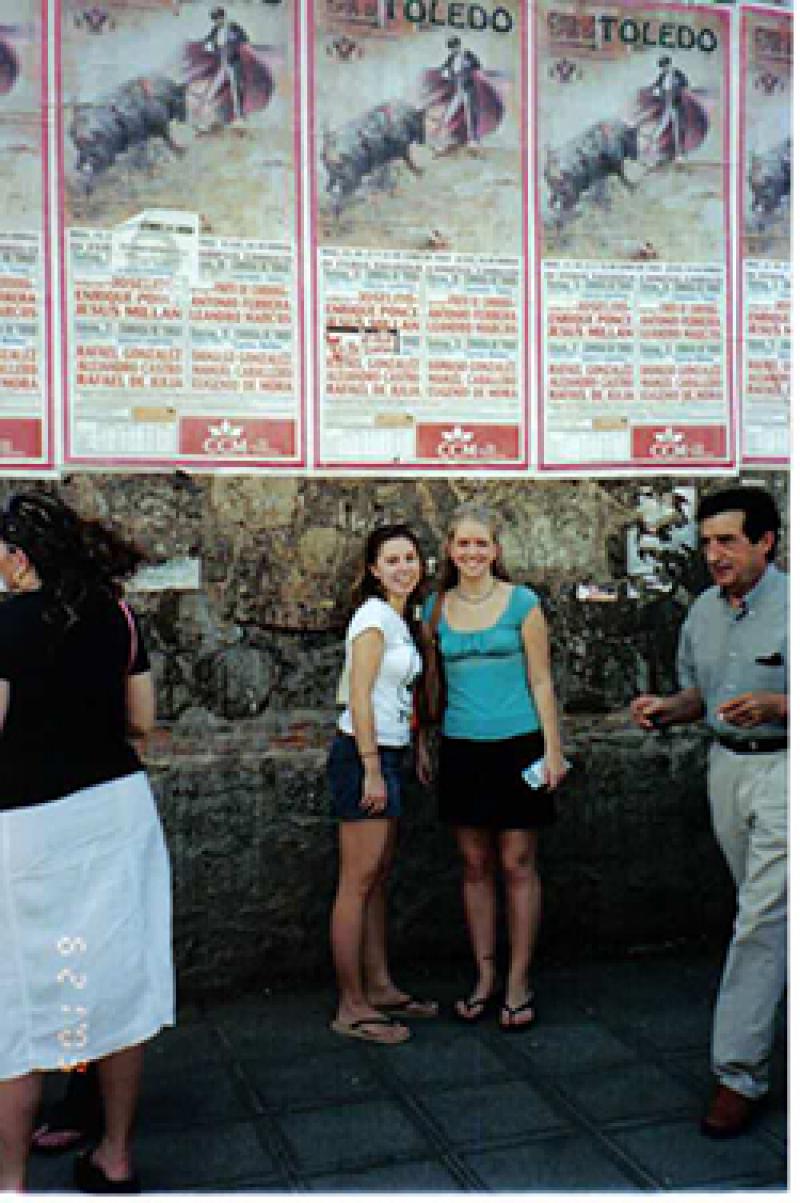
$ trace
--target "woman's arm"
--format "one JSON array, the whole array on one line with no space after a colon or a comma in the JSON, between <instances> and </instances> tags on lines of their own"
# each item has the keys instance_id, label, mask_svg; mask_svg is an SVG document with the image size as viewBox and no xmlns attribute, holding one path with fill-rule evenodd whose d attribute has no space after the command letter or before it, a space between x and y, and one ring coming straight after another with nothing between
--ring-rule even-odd
<instances>
[{"instance_id":1,"label":"woman's arm","mask_svg":"<svg viewBox=\"0 0 800 1203\"><path fill-rule=\"evenodd\" d=\"M361 807L369 813L379 813L385 809L387 802L387 792L380 765L372 699L372 693L384 653L385 640L382 631L376 628L369 628L357 635L351 646L351 656L349 694L349 706L353 723L354 736L364 768L364 781Z\"/></svg>"},{"instance_id":2,"label":"woman's arm","mask_svg":"<svg viewBox=\"0 0 800 1203\"><path fill-rule=\"evenodd\" d=\"M145 736L154 728L156 715L155 692L150 670L126 678L126 716L127 734L136 737Z\"/></svg>"},{"instance_id":3,"label":"woman's arm","mask_svg":"<svg viewBox=\"0 0 800 1203\"><path fill-rule=\"evenodd\" d=\"M553 789L563 778L567 771L562 752L557 706L550 669L549 636L547 625L541 607L537 605L528 614L522 624L521 632L526 658L529 684L541 722L545 745L545 761L544 780L546 785Z\"/></svg>"}]
</instances>

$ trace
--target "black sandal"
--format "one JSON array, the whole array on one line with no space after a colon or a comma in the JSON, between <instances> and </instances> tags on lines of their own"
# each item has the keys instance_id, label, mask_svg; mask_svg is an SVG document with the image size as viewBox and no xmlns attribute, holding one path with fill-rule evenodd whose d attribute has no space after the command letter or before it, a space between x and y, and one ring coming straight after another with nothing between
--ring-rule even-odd
<instances>
[{"instance_id":1,"label":"black sandal","mask_svg":"<svg viewBox=\"0 0 800 1203\"><path fill-rule=\"evenodd\" d=\"M103 1119L96 1074L89 1069L85 1080L70 1078L65 1097L41 1109L31 1140L30 1151L34 1154L44 1156L57 1156L81 1147L90 1141L98 1142L102 1131ZM63 1137L55 1143L40 1143L49 1136Z\"/></svg>"},{"instance_id":2,"label":"black sandal","mask_svg":"<svg viewBox=\"0 0 800 1203\"><path fill-rule=\"evenodd\" d=\"M500 1029L503 1033L517 1033L526 1031L532 1026L535 1020L534 996L532 992L525 1001L516 1007L511 1007L506 1001L501 1005L499 1025ZM515 1023L512 1018L527 1009L531 1009L531 1018ZM503 1015L507 1015L510 1022L506 1023L501 1022Z\"/></svg>"},{"instance_id":3,"label":"black sandal","mask_svg":"<svg viewBox=\"0 0 800 1203\"><path fill-rule=\"evenodd\" d=\"M92 1148L79 1156L74 1163L74 1182L77 1189L80 1193L103 1194L141 1194L141 1185L138 1177L135 1173L123 1180L111 1180L102 1169L91 1160L92 1154L96 1151Z\"/></svg>"}]
</instances>

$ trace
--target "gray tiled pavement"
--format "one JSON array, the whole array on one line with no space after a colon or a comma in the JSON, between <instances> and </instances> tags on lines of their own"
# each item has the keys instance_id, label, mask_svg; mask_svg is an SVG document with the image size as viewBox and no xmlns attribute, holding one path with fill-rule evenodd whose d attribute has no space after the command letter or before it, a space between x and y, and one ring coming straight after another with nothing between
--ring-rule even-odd
<instances>
[{"instance_id":1,"label":"gray tiled pavement","mask_svg":"<svg viewBox=\"0 0 800 1203\"><path fill-rule=\"evenodd\" d=\"M163 1034L148 1050L137 1146L138 1164L145 1190L338 1192L626 1190L784 1190L787 1164L785 1036L780 1031L768 1108L749 1133L731 1142L708 1141L696 1124L708 1096L707 1048L718 958L688 954L542 969L536 979L539 1021L527 1034L502 1035L493 1019L468 1028L449 1017L416 1023L414 1040L389 1050L335 1036L326 1029L333 1001L330 989L282 992L189 1011L176 1029ZM36 1191L64 1190L70 1185L71 1157L32 1161L30 1188ZM403 983L449 1003L462 983L445 977Z\"/></svg>"}]
</instances>

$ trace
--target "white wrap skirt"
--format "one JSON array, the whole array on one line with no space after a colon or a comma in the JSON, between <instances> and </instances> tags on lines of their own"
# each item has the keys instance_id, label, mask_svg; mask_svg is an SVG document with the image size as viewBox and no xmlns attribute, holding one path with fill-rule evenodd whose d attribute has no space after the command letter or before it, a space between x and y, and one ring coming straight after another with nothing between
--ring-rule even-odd
<instances>
[{"instance_id":1,"label":"white wrap skirt","mask_svg":"<svg viewBox=\"0 0 800 1203\"><path fill-rule=\"evenodd\" d=\"M143 1041L174 1021L175 997L171 939L171 890L169 861L161 825L146 774L140 772L43 804L0 813L0 1081L38 1070L51 1070L93 1060Z\"/></svg>"}]
</instances>

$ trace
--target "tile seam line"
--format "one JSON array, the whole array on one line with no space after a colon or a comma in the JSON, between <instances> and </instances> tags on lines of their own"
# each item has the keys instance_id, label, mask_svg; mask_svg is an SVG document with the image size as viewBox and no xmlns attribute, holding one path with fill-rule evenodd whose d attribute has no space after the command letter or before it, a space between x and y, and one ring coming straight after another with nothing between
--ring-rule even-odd
<instances>
[{"instance_id":1,"label":"tile seam line","mask_svg":"<svg viewBox=\"0 0 800 1203\"><path fill-rule=\"evenodd\" d=\"M486 1187L481 1180L461 1159L460 1155L453 1150L425 1110L417 1102L412 1092L403 1079L393 1071L381 1057L375 1049L366 1049L367 1058L379 1080L384 1083L390 1094L399 1104L404 1112L420 1127L441 1161L460 1183L465 1191L483 1192Z\"/></svg>"},{"instance_id":2,"label":"tile seam line","mask_svg":"<svg viewBox=\"0 0 800 1203\"><path fill-rule=\"evenodd\" d=\"M695 1044L690 1042L677 1049L666 1049L658 1046L647 1038L629 1030L622 1025L613 1021L601 1020L604 1026L617 1039L629 1045L636 1054L637 1060L645 1060L653 1064L679 1085L693 1089L696 1093L704 1098L708 1096L712 1085L710 1069L704 1094L697 1077L687 1070L682 1070L679 1064L676 1065L676 1058L689 1057L701 1052L707 1055L709 1046L711 1023L709 1012L709 1041ZM759 1142L775 1152L785 1152L785 1148L779 1136L767 1130L758 1130L753 1134Z\"/></svg>"},{"instance_id":3,"label":"tile seam line","mask_svg":"<svg viewBox=\"0 0 800 1203\"><path fill-rule=\"evenodd\" d=\"M580 1109L576 1107L552 1081L535 1078L533 1063L523 1078L554 1105L556 1112L565 1114L575 1128L601 1146L611 1157L612 1162L632 1179L634 1184L643 1189L664 1189L664 1184L634 1158L619 1147L588 1119ZM501 1045L499 1050L488 1034L479 1033L479 1038L509 1065L514 1058L512 1050Z\"/></svg>"},{"instance_id":4,"label":"tile seam line","mask_svg":"<svg viewBox=\"0 0 800 1203\"><path fill-rule=\"evenodd\" d=\"M296 1192L300 1185L300 1176L292 1148L278 1125L270 1124L268 1129L261 1121L273 1118L271 1110L265 1107L241 1066L233 1045L223 1028L212 1020L209 1020L211 1030L224 1054L224 1065L238 1095L252 1113L250 1119L260 1146L269 1158L275 1162L279 1172L285 1179L291 1191Z\"/></svg>"}]
</instances>

